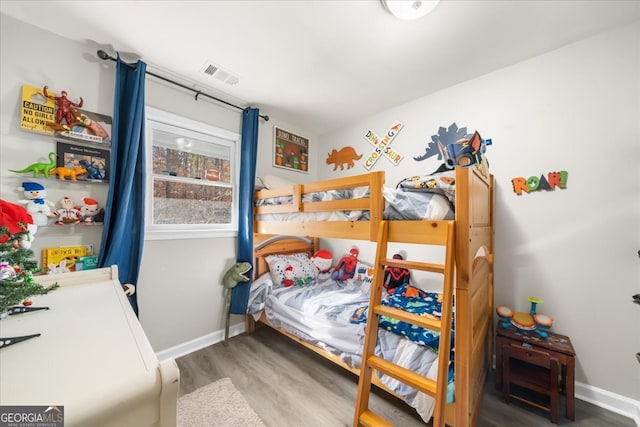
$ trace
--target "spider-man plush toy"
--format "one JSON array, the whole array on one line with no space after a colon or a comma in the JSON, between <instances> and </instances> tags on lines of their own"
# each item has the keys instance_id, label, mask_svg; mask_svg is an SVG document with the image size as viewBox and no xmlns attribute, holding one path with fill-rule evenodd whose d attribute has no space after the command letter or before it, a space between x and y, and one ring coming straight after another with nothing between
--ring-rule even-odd
<instances>
[{"instance_id":1,"label":"spider-man plush toy","mask_svg":"<svg viewBox=\"0 0 640 427\"><path fill-rule=\"evenodd\" d=\"M357 248L352 248L349 253L349 256L346 256L340 259L333 272L331 278L339 281L346 280L353 277L355 272L358 261L359 252Z\"/></svg>"},{"instance_id":2,"label":"spider-man plush toy","mask_svg":"<svg viewBox=\"0 0 640 427\"><path fill-rule=\"evenodd\" d=\"M404 284L408 284L410 280L410 272L408 269L397 267L390 267L386 266L384 272L383 285L387 291L388 294L392 294L396 288ZM392 259L403 259L403 257L399 254L394 254Z\"/></svg>"}]
</instances>

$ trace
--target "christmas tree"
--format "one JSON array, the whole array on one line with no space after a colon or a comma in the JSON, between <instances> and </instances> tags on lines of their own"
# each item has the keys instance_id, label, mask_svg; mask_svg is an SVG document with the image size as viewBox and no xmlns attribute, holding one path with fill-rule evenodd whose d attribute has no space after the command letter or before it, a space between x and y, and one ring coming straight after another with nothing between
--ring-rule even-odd
<instances>
[{"instance_id":1,"label":"christmas tree","mask_svg":"<svg viewBox=\"0 0 640 427\"><path fill-rule=\"evenodd\" d=\"M36 283L33 276L39 272L39 266L33 256L33 251L25 246L24 242L30 235L24 226L17 233L10 233L7 228L0 226L0 315L11 307L22 303L32 296L43 295L58 287L57 283L49 287L44 287Z\"/></svg>"}]
</instances>

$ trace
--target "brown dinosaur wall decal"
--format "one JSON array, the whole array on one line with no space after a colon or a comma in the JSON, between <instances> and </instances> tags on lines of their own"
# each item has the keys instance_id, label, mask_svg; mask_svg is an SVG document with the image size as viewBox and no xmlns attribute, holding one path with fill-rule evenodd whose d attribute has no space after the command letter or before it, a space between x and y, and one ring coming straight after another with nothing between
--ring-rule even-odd
<instances>
[{"instance_id":1,"label":"brown dinosaur wall decal","mask_svg":"<svg viewBox=\"0 0 640 427\"><path fill-rule=\"evenodd\" d=\"M362 154L357 154L354 148L349 146L345 146L339 150L333 149L328 155L326 162L328 164L334 164L333 170L335 171L339 165L341 170L344 170L344 165L346 164L348 170L354 166L354 160L359 160L362 156Z\"/></svg>"}]
</instances>

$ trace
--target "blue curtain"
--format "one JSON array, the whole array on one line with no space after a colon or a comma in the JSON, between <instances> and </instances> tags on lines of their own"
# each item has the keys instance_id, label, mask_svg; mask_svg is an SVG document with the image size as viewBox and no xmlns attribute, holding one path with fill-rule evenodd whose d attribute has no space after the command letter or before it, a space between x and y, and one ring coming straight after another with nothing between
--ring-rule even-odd
<instances>
[{"instance_id":1,"label":"blue curtain","mask_svg":"<svg viewBox=\"0 0 640 427\"><path fill-rule=\"evenodd\" d=\"M238 236L237 262L250 262L253 266L253 204L257 151L258 129L259 110L255 108L246 108L243 113L242 126L239 195L239 213ZM231 314L246 314L251 282L241 282L232 289Z\"/></svg>"},{"instance_id":2,"label":"blue curtain","mask_svg":"<svg viewBox=\"0 0 640 427\"><path fill-rule=\"evenodd\" d=\"M98 263L98 267L107 267L115 264L118 268L120 283L137 284L144 239L145 191L145 167L144 116L146 63L138 61L135 68L121 61L119 54L117 60L113 118L112 123L111 171L109 178L109 191L106 206L100 253ZM136 314L138 314L137 293L128 298Z\"/></svg>"}]
</instances>

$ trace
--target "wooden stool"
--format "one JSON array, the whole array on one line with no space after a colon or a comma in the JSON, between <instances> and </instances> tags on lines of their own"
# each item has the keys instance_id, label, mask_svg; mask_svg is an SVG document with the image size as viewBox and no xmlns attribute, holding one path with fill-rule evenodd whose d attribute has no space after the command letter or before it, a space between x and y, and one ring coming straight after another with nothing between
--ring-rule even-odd
<instances>
[{"instance_id":1,"label":"wooden stool","mask_svg":"<svg viewBox=\"0 0 640 427\"><path fill-rule=\"evenodd\" d=\"M552 357L548 352L537 350L528 344L521 345L513 344L502 344L502 363L503 379L502 384L503 400L507 403L513 398L543 410L549 412L552 423L557 424L559 420L560 387L559 374L560 363L556 357ZM526 396L514 394L511 389L512 384L519 386L549 398L549 405L540 404L540 399L530 398Z\"/></svg>"}]
</instances>

